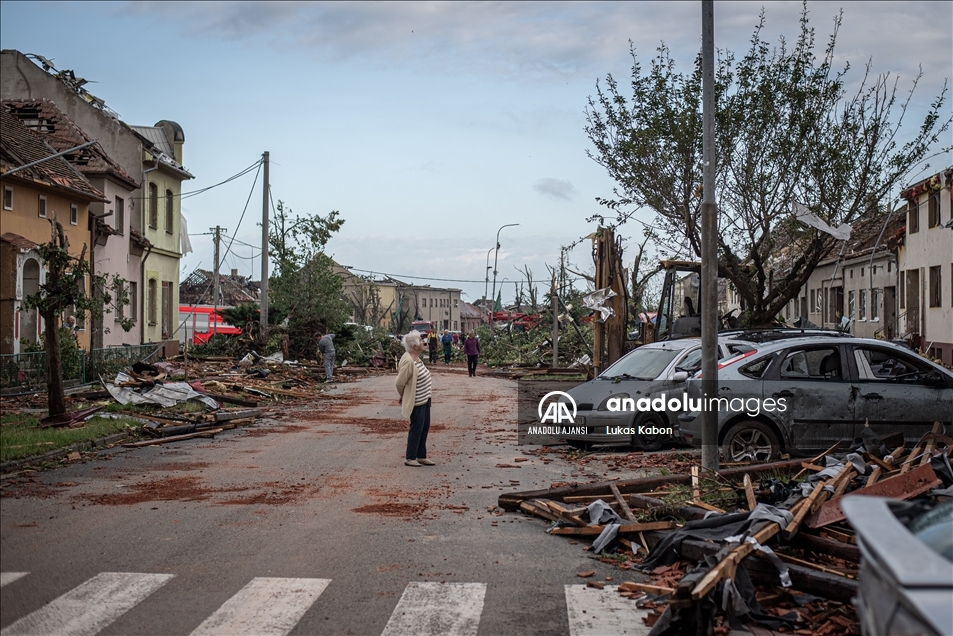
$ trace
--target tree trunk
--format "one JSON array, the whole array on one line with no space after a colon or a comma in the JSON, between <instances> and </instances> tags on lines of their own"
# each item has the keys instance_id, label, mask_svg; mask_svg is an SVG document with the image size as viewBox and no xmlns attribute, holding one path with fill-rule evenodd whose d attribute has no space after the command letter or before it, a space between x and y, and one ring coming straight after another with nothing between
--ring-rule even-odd
<instances>
[{"instance_id":1,"label":"tree trunk","mask_svg":"<svg viewBox=\"0 0 953 636\"><path fill-rule=\"evenodd\" d=\"M54 314L50 315L42 314L45 324L45 344L47 363L47 373L48 407L49 415L60 415L66 412L59 328L57 322L58 317Z\"/></svg>"}]
</instances>

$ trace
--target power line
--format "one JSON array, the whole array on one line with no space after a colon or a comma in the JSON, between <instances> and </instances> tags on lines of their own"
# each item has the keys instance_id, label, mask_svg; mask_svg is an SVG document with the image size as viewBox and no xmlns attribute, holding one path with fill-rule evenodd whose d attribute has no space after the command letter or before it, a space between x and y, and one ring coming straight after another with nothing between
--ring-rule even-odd
<instances>
[{"instance_id":1,"label":"power line","mask_svg":"<svg viewBox=\"0 0 953 636\"><path fill-rule=\"evenodd\" d=\"M473 283L484 283L484 280L449 279L397 274L392 274L375 270L365 270L351 267L347 267L348 271L360 272L370 274L376 274L397 279L405 279L424 280L442 282ZM526 280L510 280L508 278L506 282L517 283L529 283L530 281ZM567 280L583 280L582 276ZM539 281L531 281L533 282L541 282Z\"/></svg>"}]
</instances>

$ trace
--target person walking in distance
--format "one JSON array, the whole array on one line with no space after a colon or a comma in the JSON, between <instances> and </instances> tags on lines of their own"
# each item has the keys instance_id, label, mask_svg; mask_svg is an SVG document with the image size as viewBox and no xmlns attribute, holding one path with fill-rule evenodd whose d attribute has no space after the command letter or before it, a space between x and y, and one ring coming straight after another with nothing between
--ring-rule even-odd
<instances>
[{"instance_id":1,"label":"person walking in distance","mask_svg":"<svg viewBox=\"0 0 953 636\"><path fill-rule=\"evenodd\" d=\"M475 377L478 361L478 357L481 351L479 342L474 331L470 331L464 343L464 354L466 355L469 377Z\"/></svg>"},{"instance_id":2,"label":"person walking in distance","mask_svg":"<svg viewBox=\"0 0 953 636\"><path fill-rule=\"evenodd\" d=\"M333 366L335 358L335 349L333 343L334 333L327 333L319 339L318 346L318 350L323 356L323 364L326 377L326 382L332 382Z\"/></svg>"},{"instance_id":3,"label":"person walking in distance","mask_svg":"<svg viewBox=\"0 0 953 636\"><path fill-rule=\"evenodd\" d=\"M402 417L409 418L410 425L404 464L411 467L434 466L434 462L427 458L427 449L426 445L430 427L432 384L430 371L419 357L425 348L419 331L411 331L403 337L402 342L406 352L400 359L397 369L396 387L400 396Z\"/></svg>"},{"instance_id":4,"label":"person walking in distance","mask_svg":"<svg viewBox=\"0 0 953 636\"><path fill-rule=\"evenodd\" d=\"M449 365L451 358L453 340L452 336L448 330L444 330L443 335L441 338L441 342L443 347L444 360L445 364Z\"/></svg>"},{"instance_id":5,"label":"person walking in distance","mask_svg":"<svg viewBox=\"0 0 953 636\"><path fill-rule=\"evenodd\" d=\"M429 360L430 364L437 364L438 348L438 337L435 330L431 330L428 335Z\"/></svg>"}]
</instances>

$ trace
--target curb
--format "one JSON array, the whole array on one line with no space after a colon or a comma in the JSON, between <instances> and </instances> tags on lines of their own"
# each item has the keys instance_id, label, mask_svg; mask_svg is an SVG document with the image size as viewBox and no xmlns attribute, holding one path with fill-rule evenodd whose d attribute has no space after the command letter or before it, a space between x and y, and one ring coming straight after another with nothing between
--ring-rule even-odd
<instances>
[{"instance_id":1,"label":"curb","mask_svg":"<svg viewBox=\"0 0 953 636\"><path fill-rule=\"evenodd\" d=\"M94 440L77 443L65 448L54 451L41 455L0 463L0 473L6 473L13 472L34 464L59 459L66 456L72 452L79 452L91 450L100 447L104 448L111 444L121 441L130 436L129 433L115 433L115 434Z\"/></svg>"}]
</instances>

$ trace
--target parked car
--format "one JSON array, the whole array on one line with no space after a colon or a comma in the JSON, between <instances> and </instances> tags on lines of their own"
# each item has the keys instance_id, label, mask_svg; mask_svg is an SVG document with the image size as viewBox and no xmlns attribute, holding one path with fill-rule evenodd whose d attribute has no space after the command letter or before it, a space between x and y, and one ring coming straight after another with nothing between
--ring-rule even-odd
<instances>
[{"instance_id":1,"label":"parked car","mask_svg":"<svg viewBox=\"0 0 953 636\"><path fill-rule=\"evenodd\" d=\"M868 636L878 636L886 634L918 634L934 636L946 636L953 633L953 502L948 499L931 510L915 514L908 523L902 523L895 512L917 512L916 505L880 497L848 496L843 499L842 507L847 519L856 531L861 554L858 593L855 602L862 633Z\"/></svg>"},{"instance_id":2,"label":"parked car","mask_svg":"<svg viewBox=\"0 0 953 636\"><path fill-rule=\"evenodd\" d=\"M720 363L718 375L718 396L740 400L758 399L762 408L737 411L718 409L718 439L725 462L772 461L782 452L809 451L828 448L834 443L858 437L866 422L881 438L901 430L905 439L916 441L938 421L949 427L953 418L953 373L903 347L889 342L849 337L815 336L750 344L754 350ZM701 410L683 414L678 418L682 433L695 445L701 445ZM701 379L696 376L687 382L689 398L701 396Z\"/></svg>"},{"instance_id":3,"label":"parked car","mask_svg":"<svg viewBox=\"0 0 953 636\"><path fill-rule=\"evenodd\" d=\"M701 367L701 342L698 337L677 340L658 342L641 346L622 357L594 379L567 391L576 403L577 415L574 424L602 431L585 434L564 436L567 443L577 448L586 448L594 444L625 445L656 451L664 443L678 438L678 411L653 412L609 411L610 399L657 399L664 393L669 397L681 396L686 380ZM748 342L719 341L719 357L731 357L754 349ZM605 433L617 429L632 429L630 433Z\"/></svg>"}]
</instances>

